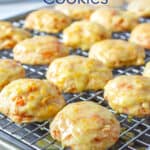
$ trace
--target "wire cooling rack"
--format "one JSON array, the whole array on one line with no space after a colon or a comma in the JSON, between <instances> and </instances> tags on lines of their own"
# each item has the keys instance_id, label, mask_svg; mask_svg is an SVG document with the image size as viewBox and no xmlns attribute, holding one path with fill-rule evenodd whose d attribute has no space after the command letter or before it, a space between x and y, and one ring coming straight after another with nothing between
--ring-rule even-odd
<instances>
[{"instance_id":1,"label":"wire cooling rack","mask_svg":"<svg viewBox=\"0 0 150 150\"><path fill-rule=\"evenodd\" d=\"M49 123L48 121L41 123L36 123L26 124L20 125L16 124L4 115L0 114L0 138L1 138L12 143L20 148L24 150L63 150L59 142L53 140L49 133ZM120 122L122 129L119 140L110 150L150 150L150 118L129 118L123 114L115 114L117 118ZM103 98L103 91L98 91L96 92L90 91L86 92L83 92L79 94L64 94L65 98L68 103L80 101L90 101L88 100L94 101L103 106L107 108L114 113ZM38 78L42 79L45 78L45 73L47 69L47 66L35 66L23 65L26 70L26 76L30 78ZM141 74L143 70L143 66L134 66L132 67L116 69L112 71L115 76L122 75L127 74L125 75L136 74ZM128 33L113 33L113 38L127 40L131 34ZM13 58L13 54L12 54L11 50L0 51L0 58ZM79 49L76 51L72 51L72 54L82 55L83 56L87 56L87 52L84 52ZM21 27L23 23L23 19L13 23L16 26ZM146 62L150 61L150 51L146 50ZM46 33L41 33L34 31L32 35L43 35ZM150 19L141 19L141 22L149 22ZM55 36L61 37L61 34Z\"/></svg>"}]
</instances>

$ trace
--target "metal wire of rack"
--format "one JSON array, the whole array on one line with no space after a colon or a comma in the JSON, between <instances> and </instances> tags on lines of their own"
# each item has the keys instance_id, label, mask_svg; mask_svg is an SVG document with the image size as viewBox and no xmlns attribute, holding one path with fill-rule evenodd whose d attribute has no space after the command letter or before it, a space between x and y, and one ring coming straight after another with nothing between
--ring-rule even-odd
<instances>
[{"instance_id":1,"label":"metal wire of rack","mask_svg":"<svg viewBox=\"0 0 150 150\"><path fill-rule=\"evenodd\" d=\"M35 123L19 125L14 123L8 118L0 113L0 138L7 140L16 145L22 149L27 150L63 150L59 142L53 140L49 133L49 123L48 121L41 123ZM120 122L122 128L122 132L121 132L119 141L110 150L136 150L140 148L144 150L150 150L150 118L135 118L129 119L126 115L122 114L115 114L117 118ZM104 100L103 95L103 91L96 91L98 92L91 91L84 92L77 94L63 94L67 102L68 103L80 101L89 101L89 100L97 102L97 103L106 107L111 111L115 113L108 105L106 101ZM23 65L26 71L26 76L30 78L38 78L42 79L45 78L45 73L47 69L47 66L35 66ZM125 74L127 75L134 74L141 74L143 70L143 66L133 67L115 69L112 73L116 76ZM113 38L127 40L131 34L128 33L113 33ZM10 51L3 50L5 51L0 51L0 58L13 58L13 55L10 49ZM83 52L80 49L71 53L73 54L87 56L87 52ZM13 25L21 27L23 23L23 20L21 20L13 23L15 24ZM150 51L146 51L146 57L145 62L150 61ZM46 33L40 33L35 31L32 35L43 35ZM149 21L142 20L142 22L147 22ZM59 37L61 35L56 35Z\"/></svg>"}]
</instances>

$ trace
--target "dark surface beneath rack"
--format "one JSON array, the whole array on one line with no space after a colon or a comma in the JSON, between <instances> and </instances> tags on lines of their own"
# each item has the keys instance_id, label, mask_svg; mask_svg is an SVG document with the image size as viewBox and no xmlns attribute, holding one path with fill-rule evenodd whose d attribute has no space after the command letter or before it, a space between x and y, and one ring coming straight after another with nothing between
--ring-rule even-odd
<instances>
[{"instance_id":1,"label":"dark surface beneath rack","mask_svg":"<svg viewBox=\"0 0 150 150\"><path fill-rule=\"evenodd\" d=\"M62 148L60 144L52 139L49 133L49 123L48 121L41 123L35 123L19 125L16 124L6 117L0 113L0 138L10 142L25 150L35 149L38 150L61 150ZM135 118L129 119L126 115L122 114L115 114L117 118L120 122L122 128L122 132L121 132L119 141L110 150L135 150L139 149L144 150L150 150L150 118ZM84 92L77 94L64 94L65 99L68 103L80 101L90 101L88 100L94 101L101 105L106 107L114 113L110 108L106 102L103 97L103 91L96 91L98 92L91 91ZM30 78L37 78L44 79L46 70L47 70L47 66L35 66L23 65L26 70L26 76ZM116 76L121 75L141 74L143 70L143 66L137 67L134 66L126 68L121 68L113 70L113 74ZM15 26L21 27L24 21L22 20L25 15L21 15L23 16L18 16L10 19ZM131 34L128 33L113 33L113 38L127 40ZM12 50L5 50L0 52L0 58L13 58ZM70 52L73 54L81 55L86 57L88 53L80 50ZM150 61L150 51L146 50L146 62ZM45 35L45 33L40 33L34 30L33 35ZM150 19L139 19L143 22L150 22ZM53 36L61 37L61 33Z\"/></svg>"}]
</instances>

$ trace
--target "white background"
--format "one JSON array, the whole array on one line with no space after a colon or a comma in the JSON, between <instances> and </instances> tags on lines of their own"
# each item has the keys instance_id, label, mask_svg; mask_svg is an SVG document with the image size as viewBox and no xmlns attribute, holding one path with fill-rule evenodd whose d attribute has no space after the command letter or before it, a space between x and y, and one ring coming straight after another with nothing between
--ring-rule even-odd
<instances>
[{"instance_id":1,"label":"white background","mask_svg":"<svg viewBox=\"0 0 150 150\"><path fill-rule=\"evenodd\" d=\"M10 0L14 2L6 2L8 0L0 0L0 19L4 19L18 14L23 13L27 11L28 11L38 8L46 6L47 6L49 5L45 4L43 0ZM5 2L1 2L1 1L5 1Z\"/></svg>"}]
</instances>

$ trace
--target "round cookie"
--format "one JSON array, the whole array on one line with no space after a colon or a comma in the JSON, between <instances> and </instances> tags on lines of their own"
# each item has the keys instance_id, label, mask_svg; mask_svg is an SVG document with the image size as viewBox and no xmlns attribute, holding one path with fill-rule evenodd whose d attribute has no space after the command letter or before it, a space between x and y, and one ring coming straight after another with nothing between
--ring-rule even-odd
<instances>
[{"instance_id":1,"label":"round cookie","mask_svg":"<svg viewBox=\"0 0 150 150\"><path fill-rule=\"evenodd\" d=\"M62 13L55 10L45 9L41 9L43 10L38 10L33 12L28 15L25 21L25 23L24 27L28 29L41 31L44 32L52 33L56 33L60 32L70 24L71 22L70 18Z\"/></svg>"},{"instance_id":2,"label":"round cookie","mask_svg":"<svg viewBox=\"0 0 150 150\"><path fill-rule=\"evenodd\" d=\"M116 68L121 67L135 65L140 65L144 64L145 53L144 48L141 47L135 44L127 42L127 41L111 39L109 40L105 40L97 43L92 46L90 51L89 54L89 58L96 59L100 61L105 65L108 67L112 68Z\"/></svg>"},{"instance_id":3,"label":"round cookie","mask_svg":"<svg viewBox=\"0 0 150 150\"><path fill-rule=\"evenodd\" d=\"M91 5L81 4L76 4L72 5L72 4L65 3L61 5L57 5L56 4L55 9L62 12L68 16L73 20L76 20L89 19L91 14L94 10L94 9Z\"/></svg>"},{"instance_id":4,"label":"round cookie","mask_svg":"<svg viewBox=\"0 0 150 150\"><path fill-rule=\"evenodd\" d=\"M13 26L12 25L10 22L4 21L0 21L0 34L1 32L0 37L0 50L7 49L7 48L11 48L11 40L9 36L12 31Z\"/></svg>"},{"instance_id":5,"label":"round cookie","mask_svg":"<svg viewBox=\"0 0 150 150\"><path fill-rule=\"evenodd\" d=\"M73 56L69 56L62 58L57 59L52 62L48 69L46 76L48 80L54 84L61 90L65 92L75 93L80 92L87 90L96 90L103 89L106 83L111 79L112 79L112 71L100 63L99 61L79 56L71 55Z\"/></svg>"},{"instance_id":6,"label":"round cookie","mask_svg":"<svg viewBox=\"0 0 150 150\"><path fill-rule=\"evenodd\" d=\"M17 44L13 50L14 55L14 59L18 61L19 61L24 64L37 65L49 64L50 63L55 59L59 57L61 57L65 56L69 54L69 49L55 37L51 36L35 36L35 37L28 39L25 40Z\"/></svg>"},{"instance_id":7,"label":"round cookie","mask_svg":"<svg viewBox=\"0 0 150 150\"><path fill-rule=\"evenodd\" d=\"M81 48L83 50L87 50L95 43L102 40L109 38L111 35L109 31L108 31L102 26L96 23L87 21L83 20L85 21L78 21L73 23L63 31L63 40L64 44L71 47L75 49L77 48Z\"/></svg>"},{"instance_id":8,"label":"round cookie","mask_svg":"<svg viewBox=\"0 0 150 150\"><path fill-rule=\"evenodd\" d=\"M135 43L145 48L150 49L150 23L145 23L141 24L135 27L131 33L130 40L129 38L130 42L131 42Z\"/></svg>"},{"instance_id":9,"label":"round cookie","mask_svg":"<svg viewBox=\"0 0 150 150\"><path fill-rule=\"evenodd\" d=\"M0 34L1 32L0 37L0 50L6 49L10 49L14 47L17 43L27 38L31 37L31 34L28 32L22 29L14 27L8 22L2 21L0 21Z\"/></svg>"},{"instance_id":10,"label":"round cookie","mask_svg":"<svg viewBox=\"0 0 150 150\"><path fill-rule=\"evenodd\" d=\"M25 71L23 67L17 62L13 60L9 59L0 59L0 89L1 91L4 87L5 86L10 82L17 79L25 77Z\"/></svg>"},{"instance_id":11,"label":"round cookie","mask_svg":"<svg viewBox=\"0 0 150 150\"><path fill-rule=\"evenodd\" d=\"M13 121L17 123L40 122L53 118L56 114L65 104L65 102L60 92L54 85L50 83L46 80L34 79L20 79L18 80L13 81L9 84L1 91L0 96L0 112L7 116Z\"/></svg>"},{"instance_id":12,"label":"round cookie","mask_svg":"<svg viewBox=\"0 0 150 150\"><path fill-rule=\"evenodd\" d=\"M96 22L102 25L107 28L107 29L111 31L116 32L131 31L138 23L138 19L136 15L137 14L135 14L131 12L120 10L118 10L109 8L101 9L103 8L99 9L98 9L94 12L93 13L90 18L91 21Z\"/></svg>"},{"instance_id":13,"label":"round cookie","mask_svg":"<svg viewBox=\"0 0 150 150\"><path fill-rule=\"evenodd\" d=\"M150 62L148 62L145 66L143 74L143 76L150 77Z\"/></svg>"},{"instance_id":14,"label":"round cookie","mask_svg":"<svg viewBox=\"0 0 150 150\"><path fill-rule=\"evenodd\" d=\"M56 116L52 122L50 126L50 132L53 138L61 142L63 146L69 147L74 150L105 150L112 146L118 139L119 138L120 128L119 122L116 119L114 115L105 108L93 102L86 101L84 102L79 102L70 104L63 108Z\"/></svg>"},{"instance_id":15,"label":"round cookie","mask_svg":"<svg viewBox=\"0 0 150 150\"><path fill-rule=\"evenodd\" d=\"M132 0L129 4L127 8L128 10L135 13L140 17L150 17L150 0Z\"/></svg>"},{"instance_id":16,"label":"round cookie","mask_svg":"<svg viewBox=\"0 0 150 150\"><path fill-rule=\"evenodd\" d=\"M145 116L150 116L150 78L138 75L127 76L123 75L125 76L119 76L112 80L108 82L106 86L105 87L104 93L104 97L108 102L111 107L116 111L120 113L124 113L129 115L132 116L142 117Z\"/></svg>"}]
</instances>

